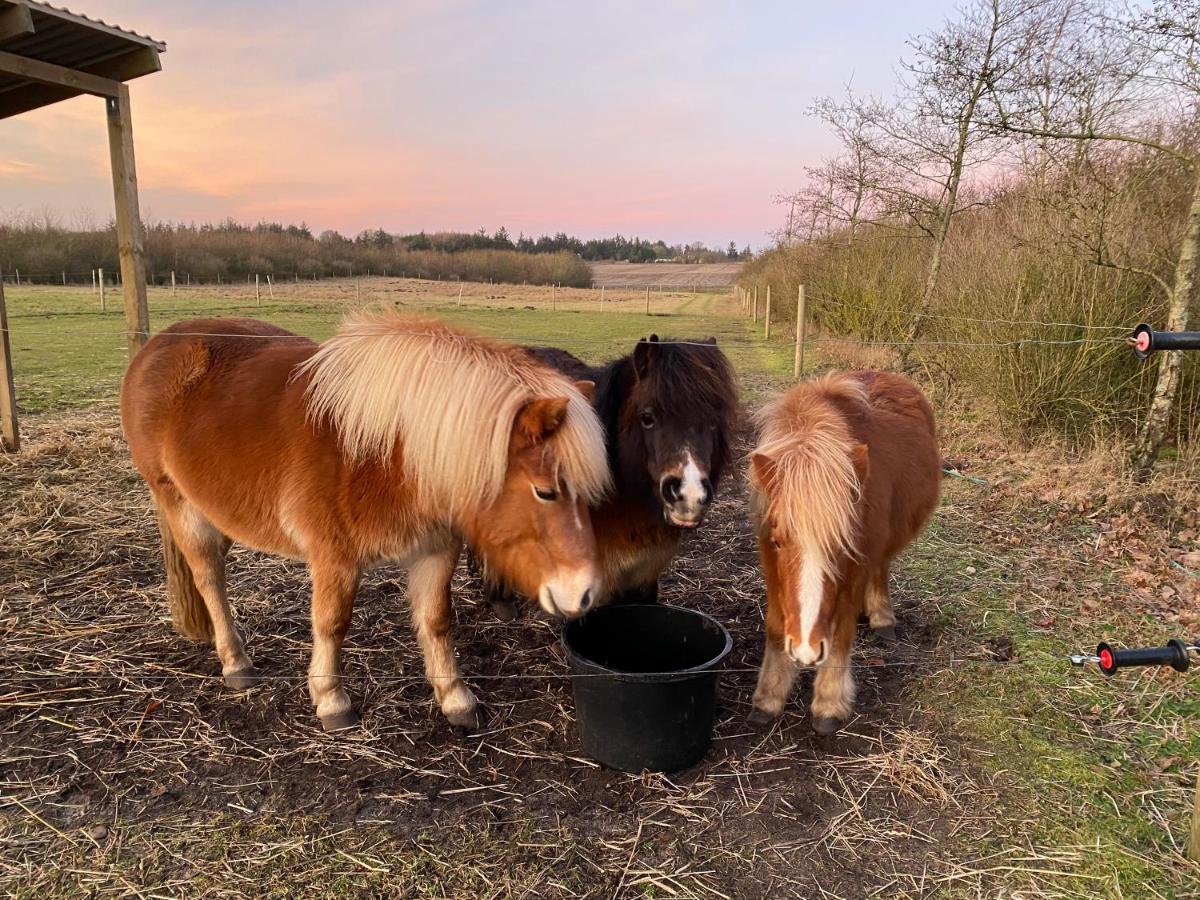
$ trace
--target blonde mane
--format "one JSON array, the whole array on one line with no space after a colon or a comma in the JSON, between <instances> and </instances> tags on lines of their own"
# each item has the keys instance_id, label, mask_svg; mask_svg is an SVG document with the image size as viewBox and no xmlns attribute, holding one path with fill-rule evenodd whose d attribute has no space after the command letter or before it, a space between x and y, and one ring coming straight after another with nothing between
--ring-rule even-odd
<instances>
[{"instance_id":1,"label":"blonde mane","mask_svg":"<svg viewBox=\"0 0 1200 900\"><path fill-rule=\"evenodd\" d=\"M852 455L858 443L835 400L868 405L866 389L858 379L843 373L831 373L794 388L762 408L755 416L762 435L755 452L772 460L771 485L762 484L753 466L749 474L756 508L788 539L798 541L805 556L819 561L831 578L835 573L828 571L845 550L856 553L858 523L858 503L862 489Z\"/></svg>"},{"instance_id":2,"label":"blonde mane","mask_svg":"<svg viewBox=\"0 0 1200 900\"><path fill-rule=\"evenodd\" d=\"M335 336L322 343L315 354L298 368L296 375L311 378L305 394L310 419L331 421L349 460L390 459L400 441L406 469L414 480L418 501L426 505L449 505L456 509L486 507L497 497L506 476L511 433L517 413L531 399L568 397L567 418L546 444L569 488L592 504L598 501L611 486L603 428L590 403L569 379L530 357L520 349L458 330L435 318L404 315L388 309L355 312L344 320Z\"/></svg>"}]
</instances>

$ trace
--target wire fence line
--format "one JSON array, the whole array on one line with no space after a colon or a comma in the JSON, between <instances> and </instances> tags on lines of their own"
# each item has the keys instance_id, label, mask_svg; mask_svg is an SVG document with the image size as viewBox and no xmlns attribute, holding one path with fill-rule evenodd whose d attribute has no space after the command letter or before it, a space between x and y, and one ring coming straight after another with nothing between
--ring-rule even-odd
<instances>
[{"instance_id":1,"label":"wire fence line","mask_svg":"<svg viewBox=\"0 0 1200 900\"><path fill-rule=\"evenodd\" d=\"M376 675L368 672L316 675L305 674L287 675L260 673L261 682L305 683L312 677L388 683L425 683L438 680L515 681L566 681L576 679L626 677L652 679L694 674L694 669L655 671L613 670L602 672L492 673L461 673L451 676L438 676L395 674ZM824 664L814 667L797 666L798 671L841 670L867 671L894 668L957 668L976 666L1060 669L1065 665L1075 667L1072 654L1063 655L1038 651L1025 657L1015 656L1009 659L990 657L944 657L930 656L904 660L890 660L882 656L862 656L861 661L843 665ZM191 681L220 682L224 675L188 672L139 672L126 675L112 672L42 672L13 676L13 680L31 682L51 682L64 680L125 681ZM706 671L728 675L757 674L760 667L718 667Z\"/></svg>"},{"instance_id":2,"label":"wire fence line","mask_svg":"<svg viewBox=\"0 0 1200 900\"><path fill-rule=\"evenodd\" d=\"M979 342L936 340L914 342L914 346L994 347L1011 347L1027 345L1069 346L1088 344L1129 345L1129 339L1118 337L1098 337L1094 338L1061 339L1020 338L1002 341L983 341ZM130 330L97 331L93 330L33 330L21 328L14 329L11 325L6 329L0 329L0 333L7 332L11 336L34 335L53 337L71 337L124 338L141 333ZM221 332L174 331L156 333L179 337L224 338L254 340L313 340L305 335L243 334ZM436 337L447 340L474 341L475 336L413 331L362 335L341 335L340 339L370 340L375 339L391 339L397 336ZM908 341L878 341L850 338L820 337L806 340L806 344L840 344L895 347L909 345ZM627 338L591 338L570 336L569 341L573 344L607 346L628 344ZM763 348L766 342L757 338L749 337L719 340L718 345ZM659 345L712 346L710 342L698 339L659 339ZM528 335L517 336L488 334L486 338L518 344L530 340Z\"/></svg>"},{"instance_id":3,"label":"wire fence line","mask_svg":"<svg viewBox=\"0 0 1200 900\"><path fill-rule=\"evenodd\" d=\"M1025 325L1043 327L1057 327L1087 330L1122 332L1128 333L1129 329L1128 325L1097 325L1075 322L1062 322L1027 319L992 318L952 315L937 313L923 313L921 318L984 324ZM873 312L877 312L878 308L863 304L853 303L833 297L821 291L817 291L818 296L823 303L843 308Z\"/></svg>"}]
</instances>

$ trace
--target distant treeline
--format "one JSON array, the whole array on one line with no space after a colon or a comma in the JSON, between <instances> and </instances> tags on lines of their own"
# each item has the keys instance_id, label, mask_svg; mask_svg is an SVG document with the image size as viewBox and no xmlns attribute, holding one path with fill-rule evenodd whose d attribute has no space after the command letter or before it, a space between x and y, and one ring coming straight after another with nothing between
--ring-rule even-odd
<instances>
[{"instance_id":1,"label":"distant treeline","mask_svg":"<svg viewBox=\"0 0 1200 900\"><path fill-rule=\"evenodd\" d=\"M514 241L503 227L493 234L447 232L394 235L381 229L365 231L352 239L331 230L315 236L307 226L265 222L249 226L229 220L215 225L154 224L146 227L146 267L151 280L169 279L170 272L199 281L243 278L257 274L281 280L377 274L585 287L591 285L591 271L585 260L614 259L645 261L660 259L700 262L743 257L732 243L726 251L712 251L700 244L676 246L621 237L584 241L561 233L535 239L520 235ZM9 277L19 270L25 278L41 282L56 280L64 273L74 282L89 280L93 268L116 272L118 263L115 228L69 229L47 220L0 224L0 269Z\"/></svg>"}]
</instances>

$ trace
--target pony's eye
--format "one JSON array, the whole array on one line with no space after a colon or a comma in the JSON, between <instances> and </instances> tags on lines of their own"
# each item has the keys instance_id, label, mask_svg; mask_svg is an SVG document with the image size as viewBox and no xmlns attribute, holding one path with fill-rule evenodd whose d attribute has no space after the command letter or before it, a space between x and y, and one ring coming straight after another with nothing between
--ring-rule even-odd
<instances>
[{"instance_id":1,"label":"pony's eye","mask_svg":"<svg viewBox=\"0 0 1200 900\"><path fill-rule=\"evenodd\" d=\"M552 488L542 488L535 485L533 489L535 494L538 499L544 502L552 502L558 499L558 492Z\"/></svg>"},{"instance_id":2,"label":"pony's eye","mask_svg":"<svg viewBox=\"0 0 1200 900\"><path fill-rule=\"evenodd\" d=\"M654 415L649 411L643 411L640 415L640 421L643 427L647 429L654 427L655 423Z\"/></svg>"}]
</instances>

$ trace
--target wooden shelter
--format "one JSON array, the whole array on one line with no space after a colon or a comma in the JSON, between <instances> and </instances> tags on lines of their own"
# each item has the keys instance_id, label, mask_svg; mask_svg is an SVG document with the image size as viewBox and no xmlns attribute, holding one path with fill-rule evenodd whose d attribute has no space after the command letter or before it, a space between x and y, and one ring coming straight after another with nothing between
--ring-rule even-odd
<instances>
[{"instance_id":1,"label":"wooden shelter","mask_svg":"<svg viewBox=\"0 0 1200 900\"><path fill-rule=\"evenodd\" d=\"M144 240L139 208L128 81L160 70L165 43L35 0L0 0L0 120L84 94L103 97L106 111L128 345L131 356L146 342L149 329L144 258ZM15 451L19 441L7 321L4 310L3 286L0 281L0 445Z\"/></svg>"}]
</instances>

